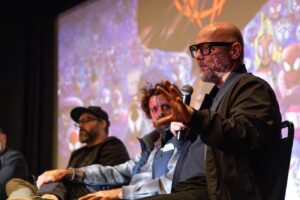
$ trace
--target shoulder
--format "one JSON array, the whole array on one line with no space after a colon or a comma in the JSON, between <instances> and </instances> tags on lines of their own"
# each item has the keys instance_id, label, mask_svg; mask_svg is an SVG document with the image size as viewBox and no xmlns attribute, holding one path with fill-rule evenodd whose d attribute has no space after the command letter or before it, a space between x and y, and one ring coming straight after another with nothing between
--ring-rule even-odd
<instances>
[{"instance_id":1,"label":"shoulder","mask_svg":"<svg viewBox=\"0 0 300 200\"><path fill-rule=\"evenodd\" d=\"M118 138L114 136L108 136L103 142L102 144L104 145L107 144L118 143L122 143L123 145L123 142Z\"/></svg>"},{"instance_id":2,"label":"shoulder","mask_svg":"<svg viewBox=\"0 0 300 200\"><path fill-rule=\"evenodd\" d=\"M17 157L24 158L24 157L22 153L18 151L13 149L7 148L3 154L2 155L2 156L9 157Z\"/></svg>"},{"instance_id":3,"label":"shoulder","mask_svg":"<svg viewBox=\"0 0 300 200\"><path fill-rule=\"evenodd\" d=\"M251 93L255 92L256 93L260 93L263 95L268 95L275 96L275 94L272 88L268 83L268 82L259 77L256 76L250 73L246 73L237 78L233 83L228 92L238 93L235 95L239 95L242 93Z\"/></svg>"},{"instance_id":4,"label":"shoulder","mask_svg":"<svg viewBox=\"0 0 300 200\"><path fill-rule=\"evenodd\" d=\"M237 83L240 84L247 84L251 83L260 84L266 87L272 88L271 87L268 83L268 82L261 78L252 74L253 73L246 73L242 75L236 80L236 85Z\"/></svg>"},{"instance_id":5,"label":"shoulder","mask_svg":"<svg viewBox=\"0 0 300 200\"><path fill-rule=\"evenodd\" d=\"M24 157L22 153L13 149L7 148L9 149L4 150L6 151L1 155L3 161L6 162L24 162L24 163L26 162Z\"/></svg>"},{"instance_id":6,"label":"shoulder","mask_svg":"<svg viewBox=\"0 0 300 200\"><path fill-rule=\"evenodd\" d=\"M76 154L82 151L88 147L84 146L82 147L81 147L73 151L72 150L72 155L75 154Z\"/></svg>"},{"instance_id":7,"label":"shoulder","mask_svg":"<svg viewBox=\"0 0 300 200\"><path fill-rule=\"evenodd\" d=\"M122 148L124 147L125 149L125 146L123 142L118 138L114 136L110 136L106 138L102 143L98 144L98 145L101 149L104 148Z\"/></svg>"}]
</instances>

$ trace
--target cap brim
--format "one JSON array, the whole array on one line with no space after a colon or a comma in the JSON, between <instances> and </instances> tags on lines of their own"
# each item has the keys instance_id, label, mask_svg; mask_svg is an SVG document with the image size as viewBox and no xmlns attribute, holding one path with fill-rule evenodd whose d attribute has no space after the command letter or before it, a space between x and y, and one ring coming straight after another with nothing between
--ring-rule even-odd
<instances>
[{"instance_id":1,"label":"cap brim","mask_svg":"<svg viewBox=\"0 0 300 200\"><path fill-rule=\"evenodd\" d=\"M80 115L81 117L81 114L86 113L90 113L94 114L95 113L91 112L92 111L84 107L76 107L78 108L74 108L71 112L70 115L72 119L76 122L80 121L79 120Z\"/></svg>"}]
</instances>

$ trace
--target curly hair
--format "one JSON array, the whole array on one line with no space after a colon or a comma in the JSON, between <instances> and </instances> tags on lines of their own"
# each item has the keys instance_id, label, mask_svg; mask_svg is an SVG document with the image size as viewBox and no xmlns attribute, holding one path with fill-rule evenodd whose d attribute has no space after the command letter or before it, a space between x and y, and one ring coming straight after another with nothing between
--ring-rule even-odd
<instances>
[{"instance_id":1,"label":"curly hair","mask_svg":"<svg viewBox=\"0 0 300 200\"><path fill-rule=\"evenodd\" d=\"M160 82L156 84L155 85L147 83L146 86L142 87L141 90L142 95L141 102L141 107L142 109L145 113L148 118L151 119L151 117L149 105L149 101L152 96L157 96L161 94L156 90L157 85L158 86L159 86L166 90L168 90L167 86L162 82ZM176 85L172 85L179 91L180 91Z\"/></svg>"}]
</instances>

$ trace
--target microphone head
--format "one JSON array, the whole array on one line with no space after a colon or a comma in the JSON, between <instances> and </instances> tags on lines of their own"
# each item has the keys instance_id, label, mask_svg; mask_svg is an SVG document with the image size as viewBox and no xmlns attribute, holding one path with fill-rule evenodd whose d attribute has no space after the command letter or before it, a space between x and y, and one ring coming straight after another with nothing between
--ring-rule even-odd
<instances>
[{"instance_id":1,"label":"microphone head","mask_svg":"<svg viewBox=\"0 0 300 200\"><path fill-rule=\"evenodd\" d=\"M193 87L192 86L187 84L188 85L183 85L181 89L182 94L183 96L188 95L192 95L193 91Z\"/></svg>"}]
</instances>

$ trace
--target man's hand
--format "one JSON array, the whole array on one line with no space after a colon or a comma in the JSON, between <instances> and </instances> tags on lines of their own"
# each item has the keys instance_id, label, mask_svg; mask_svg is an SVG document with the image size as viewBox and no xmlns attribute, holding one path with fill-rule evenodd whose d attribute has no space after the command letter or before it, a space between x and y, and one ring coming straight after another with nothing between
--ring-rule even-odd
<instances>
[{"instance_id":1,"label":"man's hand","mask_svg":"<svg viewBox=\"0 0 300 200\"><path fill-rule=\"evenodd\" d=\"M68 169L55 169L57 170L52 170L44 172L43 174L39 176L36 183L38 188L40 188L41 185L47 183L58 182L62 180L65 176L69 175L69 176L73 174L72 170Z\"/></svg>"},{"instance_id":2,"label":"man's hand","mask_svg":"<svg viewBox=\"0 0 300 200\"><path fill-rule=\"evenodd\" d=\"M169 103L172 108L172 114L159 120L156 122L156 126L159 126L163 124L168 123L173 121L180 122L187 124L191 119L193 113L193 109L183 103L181 94L180 93L168 80L164 80L164 84L168 87L168 91L159 86L156 88L158 92L164 96Z\"/></svg>"},{"instance_id":3,"label":"man's hand","mask_svg":"<svg viewBox=\"0 0 300 200\"><path fill-rule=\"evenodd\" d=\"M78 199L81 200L111 200L122 199L122 188L118 188L116 189L101 191L100 191L93 193L89 194Z\"/></svg>"},{"instance_id":4,"label":"man's hand","mask_svg":"<svg viewBox=\"0 0 300 200\"><path fill-rule=\"evenodd\" d=\"M175 137L177 138L178 131L184 131L184 138L182 139L187 139L189 135L189 127L188 127L184 124L180 122L171 122L170 126L170 130Z\"/></svg>"}]
</instances>

